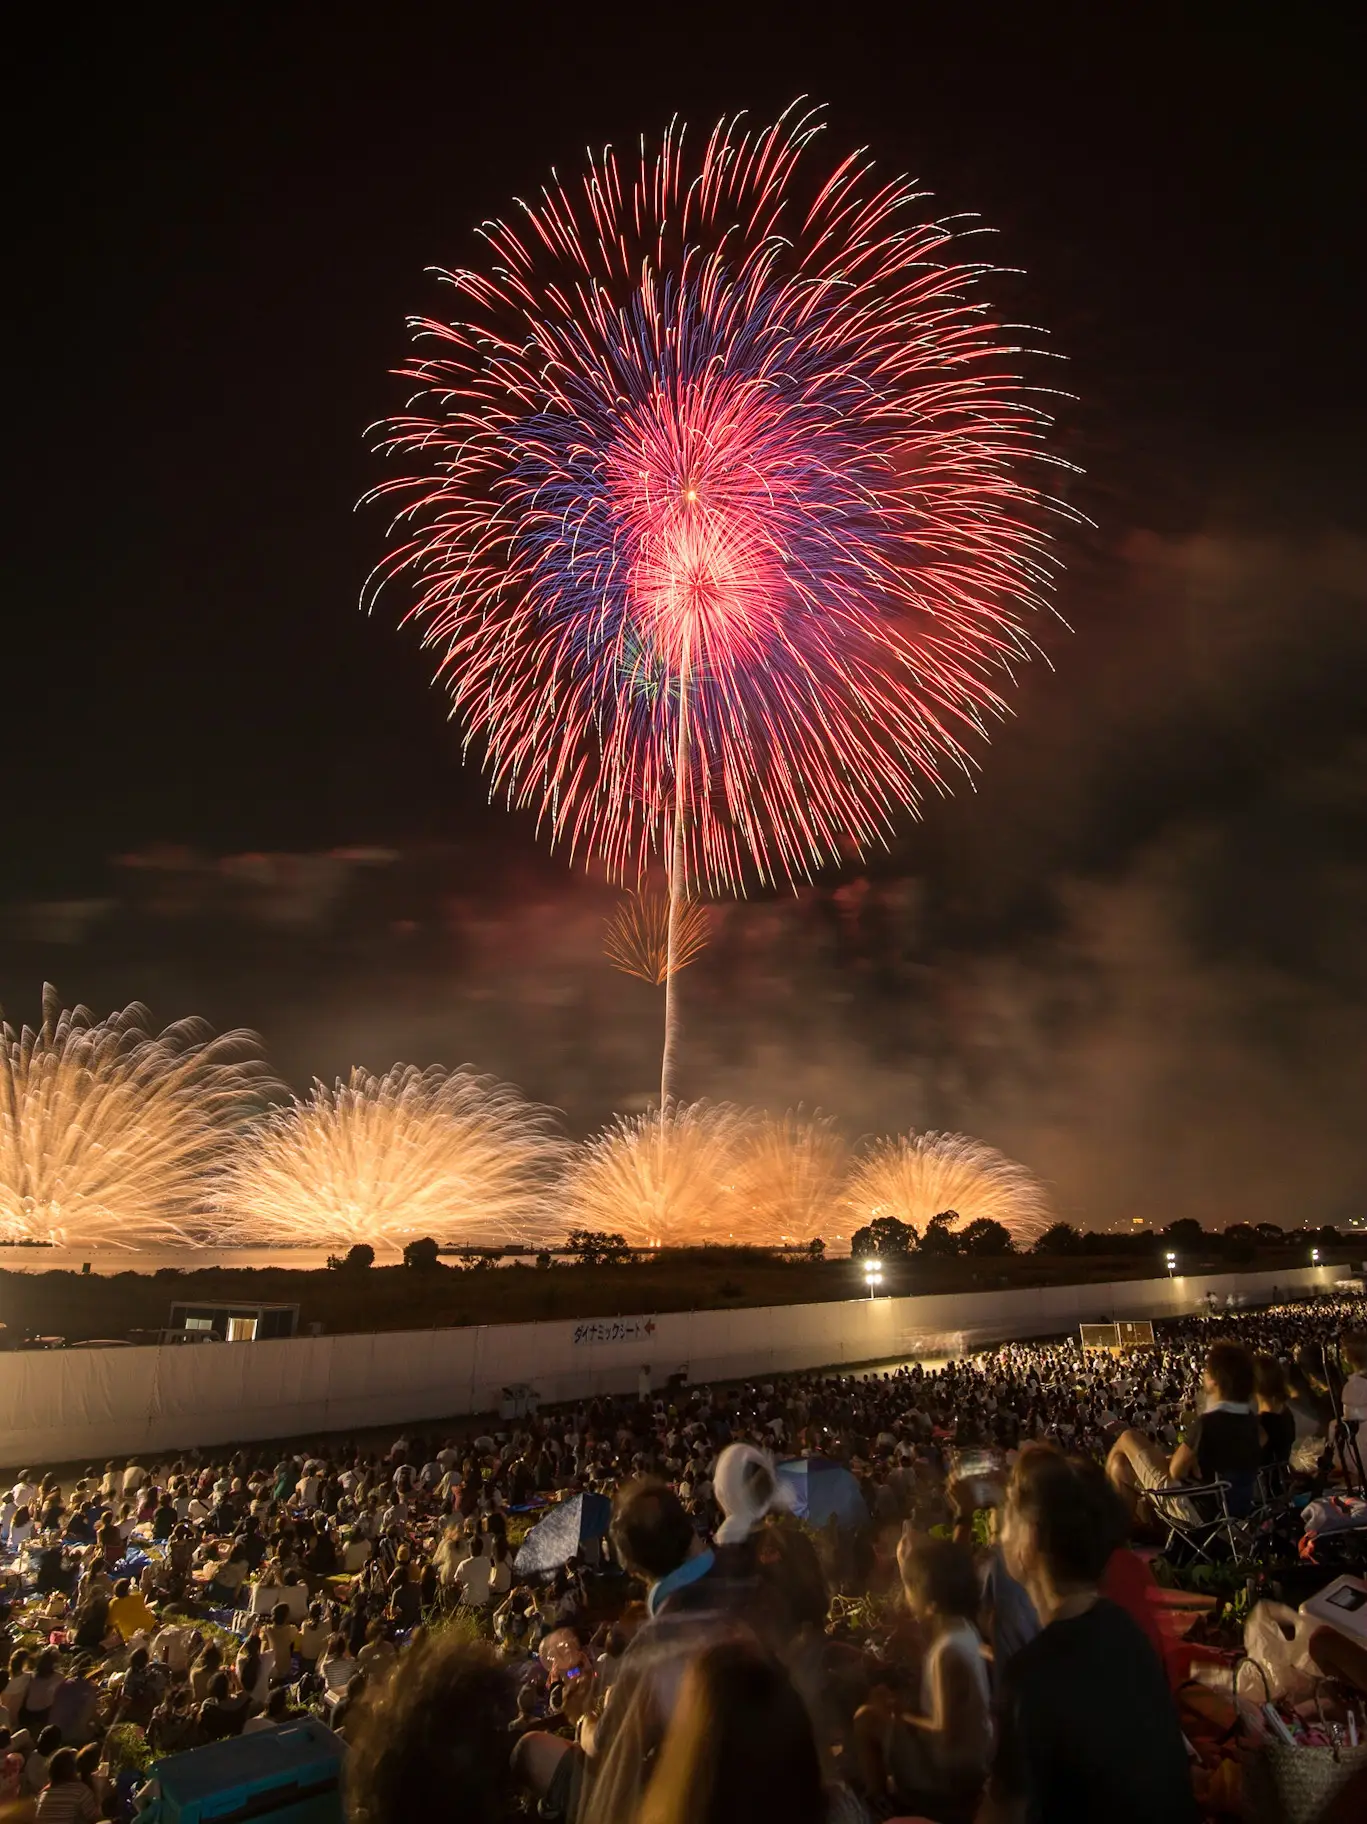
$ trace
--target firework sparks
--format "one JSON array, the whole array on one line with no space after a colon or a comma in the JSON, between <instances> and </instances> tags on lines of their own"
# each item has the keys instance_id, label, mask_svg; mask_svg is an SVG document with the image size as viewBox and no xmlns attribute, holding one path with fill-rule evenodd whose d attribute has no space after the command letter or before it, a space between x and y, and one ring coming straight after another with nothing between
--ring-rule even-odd
<instances>
[{"instance_id":1,"label":"firework sparks","mask_svg":"<svg viewBox=\"0 0 1367 1824\"><path fill-rule=\"evenodd\" d=\"M309 1096L269 1115L240 1149L218 1192L223 1239L239 1244L261 1243L320 1247L359 1243L400 1249L410 1239L429 1236L441 1243L488 1245L534 1240L543 1226L546 1185L564 1150L548 1111L526 1101L516 1089L470 1071L395 1065L381 1078L357 1068L331 1089L317 1082Z\"/></svg>"},{"instance_id":2,"label":"firework sparks","mask_svg":"<svg viewBox=\"0 0 1367 1824\"><path fill-rule=\"evenodd\" d=\"M605 927L604 952L614 968L654 985L663 985L671 975L670 954L671 909L669 896L651 888L625 897ZM710 913L696 900L686 900L679 914L675 929L675 951L672 974L688 966L705 949L710 937Z\"/></svg>"},{"instance_id":3,"label":"firework sparks","mask_svg":"<svg viewBox=\"0 0 1367 1824\"><path fill-rule=\"evenodd\" d=\"M844 1198L854 1227L880 1216L892 1216L923 1234L932 1217L954 1211L962 1225L986 1217L1005 1226L1018 1246L1030 1244L1054 1220L1044 1188L1027 1168L984 1143L965 1135L928 1132L904 1135L879 1141L858 1165Z\"/></svg>"},{"instance_id":4,"label":"firework sparks","mask_svg":"<svg viewBox=\"0 0 1367 1824\"><path fill-rule=\"evenodd\" d=\"M620 1232L633 1247L680 1247L751 1239L736 1191L751 1118L730 1104L674 1103L657 1114L618 1119L574 1154L557 1197L566 1227Z\"/></svg>"},{"instance_id":5,"label":"firework sparks","mask_svg":"<svg viewBox=\"0 0 1367 1824\"><path fill-rule=\"evenodd\" d=\"M790 1112L781 1117L764 1116L756 1120L746 1138L735 1199L743 1212L746 1238L761 1246L788 1245L830 1235L835 1227L840 1198L848 1170L848 1147L831 1118Z\"/></svg>"},{"instance_id":6,"label":"firework sparks","mask_svg":"<svg viewBox=\"0 0 1367 1824\"><path fill-rule=\"evenodd\" d=\"M495 791L538 809L554 840L638 879L654 853L681 891L743 891L748 878L787 883L878 842L966 757L964 743L1002 704L993 681L1031 653L1025 618L1049 597L1050 560L1032 468L1048 421L1018 375L1020 349L989 314L978 289L988 267L960 257L958 228L925 218L912 182L877 178L863 154L820 170L817 116L789 114L762 131L724 120L688 160L681 129L633 166L606 150L575 184L554 179L516 225L486 223L487 267L446 273L458 300L454 321L415 320L425 350L404 369L415 396L380 439L405 470L376 490L397 506L392 548L375 581L403 578L467 736L483 748Z\"/></svg>"},{"instance_id":7,"label":"firework sparks","mask_svg":"<svg viewBox=\"0 0 1367 1824\"><path fill-rule=\"evenodd\" d=\"M41 1027L0 1028L0 1237L93 1249L193 1245L206 1239L205 1186L252 1107L273 1087L254 1035L240 1030L216 1037L204 1022L187 1018L154 1034L147 1009L136 1003L99 1021L83 1006L63 1010L55 990L45 985Z\"/></svg>"}]
</instances>

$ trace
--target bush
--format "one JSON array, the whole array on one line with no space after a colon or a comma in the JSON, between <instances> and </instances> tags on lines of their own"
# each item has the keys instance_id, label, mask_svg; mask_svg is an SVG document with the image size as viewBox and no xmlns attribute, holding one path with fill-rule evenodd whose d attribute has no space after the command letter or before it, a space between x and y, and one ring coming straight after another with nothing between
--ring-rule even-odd
<instances>
[{"instance_id":1,"label":"bush","mask_svg":"<svg viewBox=\"0 0 1367 1824\"><path fill-rule=\"evenodd\" d=\"M344 1257L328 1256L327 1265L329 1269L354 1271L367 1269L373 1265L375 1258L375 1250L370 1244L360 1243L351 1246Z\"/></svg>"},{"instance_id":2,"label":"bush","mask_svg":"<svg viewBox=\"0 0 1367 1824\"><path fill-rule=\"evenodd\" d=\"M414 1240L405 1245L402 1257L403 1265L408 1268L425 1271L437 1268L439 1264L437 1241L430 1237L422 1237Z\"/></svg>"}]
</instances>

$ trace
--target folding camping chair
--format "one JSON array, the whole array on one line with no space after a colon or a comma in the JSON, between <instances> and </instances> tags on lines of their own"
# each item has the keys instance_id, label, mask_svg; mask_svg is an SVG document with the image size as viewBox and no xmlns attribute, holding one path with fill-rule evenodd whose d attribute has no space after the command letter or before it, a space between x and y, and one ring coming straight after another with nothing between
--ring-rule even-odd
<instances>
[{"instance_id":1,"label":"folding camping chair","mask_svg":"<svg viewBox=\"0 0 1367 1824\"><path fill-rule=\"evenodd\" d=\"M1246 1524L1230 1512L1228 1501L1230 1483L1219 1479L1205 1484L1173 1484L1145 1490L1146 1498L1160 1523L1168 1529L1162 1553L1169 1557L1179 1539L1193 1557L1211 1564L1228 1559L1236 1563L1247 1561L1250 1556Z\"/></svg>"}]
</instances>

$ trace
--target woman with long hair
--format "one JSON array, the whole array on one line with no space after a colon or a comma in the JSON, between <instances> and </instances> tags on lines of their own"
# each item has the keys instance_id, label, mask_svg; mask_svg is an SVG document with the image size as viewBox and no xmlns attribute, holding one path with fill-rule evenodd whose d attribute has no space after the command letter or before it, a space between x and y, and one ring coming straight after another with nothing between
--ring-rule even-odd
<instances>
[{"instance_id":1,"label":"woman with long hair","mask_svg":"<svg viewBox=\"0 0 1367 1824\"><path fill-rule=\"evenodd\" d=\"M1262 1460L1265 1467L1288 1464L1296 1435L1295 1415L1289 1409L1290 1396L1285 1370L1278 1359L1265 1353L1254 1357L1256 1403L1262 1444Z\"/></svg>"},{"instance_id":2,"label":"woman with long hair","mask_svg":"<svg viewBox=\"0 0 1367 1824\"><path fill-rule=\"evenodd\" d=\"M828 1824L835 1806L834 1796L823 1787L817 1746L806 1708L786 1672L753 1644L736 1640L718 1642L698 1655L688 1666L654 1772L637 1815L637 1824L752 1824L761 1811L788 1824Z\"/></svg>"}]
</instances>

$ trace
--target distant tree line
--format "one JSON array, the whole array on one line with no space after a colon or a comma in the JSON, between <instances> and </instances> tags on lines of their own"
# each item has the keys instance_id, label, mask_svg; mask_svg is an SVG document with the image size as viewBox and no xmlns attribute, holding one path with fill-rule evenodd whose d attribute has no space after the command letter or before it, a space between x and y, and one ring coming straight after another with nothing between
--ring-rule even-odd
<instances>
[{"instance_id":1,"label":"distant tree line","mask_svg":"<svg viewBox=\"0 0 1367 1824\"><path fill-rule=\"evenodd\" d=\"M1162 1229L1111 1233L1083 1232L1065 1221L1052 1225L1026 1251L1048 1257L1099 1256L1141 1259L1175 1253L1182 1262L1217 1260L1236 1265L1251 1262L1260 1251L1272 1249L1306 1255L1311 1247L1338 1248L1350 1239L1331 1225L1313 1230L1284 1230L1272 1223L1234 1223L1220 1232L1207 1230L1194 1219L1178 1219ZM978 1219L958 1229L959 1216L952 1209L933 1216L923 1232L895 1217L880 1217L853 1233L851 1247L853 1255L889 1257L919 1255L999 1256L1017 1252L1007 1227L991 1219Z\"/></svg>"},{"instance_id":2,"label":"distant tree line","mask_svg":"<svg viewBox=\"0 0 1367 1824\"><path fill-rule=\"evenodd\" d=\"M1095 1256L1159 1260L1172 1251L1183 1265L1215 1261L1236 1265L1251 1263L1260 1251L1279 1250L1300 1260L1313 1247L1336 1249L1355 1239L1331 1226L1286 1231L1271 1223L1234 1223L1221 1232L1205 1230L1195 1219L1178 1219L1159 1231L1083 1232L1063 1221L1050 1226L1025 1252L1046 1257ZM1000 1257L1018 1252L1005 1225L983 1217L958 1228L959 1214L949 1209L932 1217L923 1232L893 1216L879 1217L854 1232L850 1243L853 1256L905 1257L914 1254L922 1256ZM621 1234L578 1229L571 1232L561 1250L576 1265L599 1267L627 1265L637 1256ZM429 1236L409 1241L402 1253L403 1266L427 1272L440 1266L438 1243ZM361 1271L375 1262L375 1248L362 1242L351 1247L344 1257L330 1257L327 1265L340 1271ZM457 1257L465 1268L491 1265L488 1252L468 1251ZM814 1262L823 1259L826 1244L816 1239L798 1251ZM552 1255L544 1250L535 1257L537 1268L550 1268Z\"/></svg>"}]
</instances>

